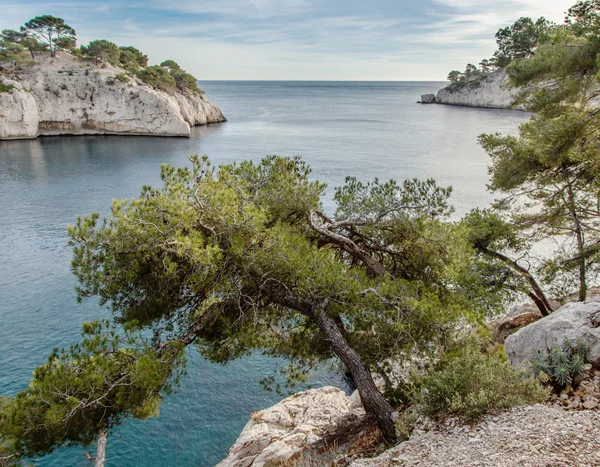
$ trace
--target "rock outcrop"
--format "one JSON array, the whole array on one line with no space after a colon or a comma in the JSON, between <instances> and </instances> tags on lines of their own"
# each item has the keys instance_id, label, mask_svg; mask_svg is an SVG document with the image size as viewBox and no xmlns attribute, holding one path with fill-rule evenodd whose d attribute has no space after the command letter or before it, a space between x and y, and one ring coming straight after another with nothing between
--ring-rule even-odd
<instances>
[{"instance_id":1,"label":"rock outcrop","mask_svg":"<svg viewBox=\"0 0 600 467\"><path fill-rule=\"evenodd\" d=\"M508 77L504 69L500 69L484 78L479 82L467 85L457 90L451 90L447 88L441 89L435 97L435 103L441 104L488 108L495 108L506 109L510 107L517 95L519 91L508 86ZM522 104L515 107L515 109L524 110Z\"/></svg>"},{"instance_id":2,"label":"rock outcrop","mask_svg":"<svg viewBox=\"0 0 600 467\"><path fill-rule=\"evenodd\" d=\"M190 136L190 126L226 121L219 108L206 100L203 94L156 90L132 76L120 81L117 76L124 77L124 70L110 65L98 66L91 61L83 60L66 53L59 52L55 57L40 53L35 63L22 67L16 80L2 79L3 84L12 84L14 89L0 93L0 139L34 138L41 135L123 134L128 135Z\"/></svg>"},{"instance_id":3,"label":"rock outcrop","mask_svg":"<svg viewBox=\"0 0 600 467\"><path fill-rule=\"evenodd\" d=\"M593 363L600 364L600 297L583 302L574 302L566 304L551 314L521 329L507 338L505 345L506 353L513 366L526 365L537 352L546 352L556 345L560 345L565 338L572 339L584 338L590 345L591 353L590 358Z\"/></svg>"},{"instance_id":4,"label":"rock outcrop","mask_svg":"<svg viewBox=\"0 0 600 467\"><path fill-rule=\"evenodd\" d=\"M216 467L259 467L276 465L299 458L306 448L320 443L326 436L349 427L356 427L366 416L359 398L355 396L348 397L343 391L334 387L324 387L298 393L269 408L253 414L236 442L229 451L227 457Z\"/></svg>"},{"instance_id":5,"label":"rock outcrop","mask_svg":"<svg viewBox=\"0 0 600 467\"><path fill-rule=\"evenodd\" d=\"M428 104L435 103L436 101L436 95L434 94L424 94L421 96L421 100L420 103L424 104Z\"/></svg>"}]
</instances>

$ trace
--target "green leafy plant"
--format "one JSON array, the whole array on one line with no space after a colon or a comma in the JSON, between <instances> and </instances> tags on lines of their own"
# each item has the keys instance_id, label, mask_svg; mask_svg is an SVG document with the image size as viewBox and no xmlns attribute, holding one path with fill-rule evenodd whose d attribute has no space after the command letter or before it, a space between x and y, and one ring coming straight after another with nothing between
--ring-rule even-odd
<instances>
[{"instance_id":1,"label":"green leafy plant","mask_svg":"<svg viewBox=\"0 0 600 467\"><path fill-rule=\"evenodd\" d=\"M559 390L567 386L576 384L583 374L588 364L590 357L590 347L588 343L581 339L570 340L566 337L560 346L555 346L544 355L537 354L532 361L532 369L536 375L546 375L549 380L555 389Z\"/></svg>"},{"instance_id":2,"label":"green leafy plant","mask_svg":"<svg viewBox=\"0 0 600 467\"><path fill-rule=\"evenodd\" d=\"M0 83L0 93L5 92L10 92L14 87L14 85L10 84L7 85L5 84Z\"/></svg>"},{"instance_id":3,"label":"green leafy plant","mask_svg":"<svg viewBox=\"0 0 600 467\"><path fill-rule=\"evenodd\" d=\"M114 79L118 80L121 82L126 84L129 83L129 78L126 74L122 73L118 73L120 74L115 75Z\"/></svg>"},{"instance_id":4,"label":"green leafy plant","mask_svg":"<svg viewBox=\"0 0 600 467\"><path fill-rule=\"evenodd\" d=\"M446 354L437 365L424 376L420 384L421 390L417 398L419 412L436 420L442 420L449 417L457 417L469 420L475 420L488 413L516 406L541 402L548 398L548 391L540 385L538 381L513 368L507 360L503 351L496 348L483 352L476 340L469 340Z\"/></svg>"}]
</instances>

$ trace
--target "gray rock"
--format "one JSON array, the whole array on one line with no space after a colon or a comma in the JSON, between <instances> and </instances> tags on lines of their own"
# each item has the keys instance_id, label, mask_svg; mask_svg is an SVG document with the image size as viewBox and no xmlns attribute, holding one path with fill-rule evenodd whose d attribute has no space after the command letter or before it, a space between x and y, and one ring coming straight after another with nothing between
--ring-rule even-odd
<instances>
[{"instance_id":1,"label":"gray rock","mask_svg":"<svg viewBox=\"0 0 600 467\"><path fill-rule=\"evenodd\" d=\"M421 103L426 104L434 103L436 102L436 98L435 94L423 94L421 97Z\"/></svg>"},{"instance_id":2,"label":"gray rock","mask_svg":"<svg viewBox=\"0 0 600 467\"><path fill-rule=\"evenodd\" d=\"M591 361L600 363L600 298L595 298L587 301L568 303L554 312L550 315L523 328L508 337L505 344L506 353L512 365L517 366L527 365L535 353L546 352L553 347L562 343L565 338L571 339L584 338L591 346Z\"/></svg>"}]
</instances>

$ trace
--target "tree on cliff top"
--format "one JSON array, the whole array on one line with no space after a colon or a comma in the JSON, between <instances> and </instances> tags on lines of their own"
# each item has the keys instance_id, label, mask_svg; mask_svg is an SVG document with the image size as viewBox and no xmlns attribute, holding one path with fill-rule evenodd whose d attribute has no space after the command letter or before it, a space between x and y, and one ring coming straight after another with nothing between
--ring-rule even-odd
<instances>
[{"instance_id":1,"label":"tree on cliff top","mask_svg":"<svg viewBox=\"0 0 600 467\"><path fill-rule=\"evenodd\" d=\"M55 51L75 47L76 35L75 30L65 23L63 19L47 15L32 18L28 23L21 27L21 32L32 38L36 39L40 43L49 48L51 56L55 56Z\"/></svg>"},{"instance_id":2,"label":"tree on cliff top","mask_svg":"<svg viewBox=\"0 0 600 467\"><path fill-rule=\"evenodd\" d=\"M107 40L95 40L90 42L87 46L82 46L81 51L83 54L93 58L96 60L96 64L100 63L105 64L109 63L113 65L119 64L120 56L120 51L117 45Z\"/></svg>"},{"instance_id":3,"label":"tree on cliff top","mask_svg":"<svg viewBox=\"0 0 600 467\"><path fill-rule=\"evenodd\" d=\"M494 53L492 61L498 68L504 68L512 62L518 60L530 57L534 54L538 44L548 33L554 24L542 17L535 21L528 17L520 17L513 25L502 28L496 33L496 41L499 49Z\"/></svg>"}]
</instances>

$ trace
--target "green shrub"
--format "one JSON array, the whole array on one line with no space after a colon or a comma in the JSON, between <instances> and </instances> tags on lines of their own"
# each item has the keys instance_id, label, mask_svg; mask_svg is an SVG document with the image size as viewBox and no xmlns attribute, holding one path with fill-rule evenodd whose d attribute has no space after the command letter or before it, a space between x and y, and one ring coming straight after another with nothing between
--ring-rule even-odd
<instances>
[{"instance_id":1,"label":"green shrub","mask_svg":"<svg viewBox=\"0 0 600 467\"><path fill-rule=\"evenodd\" d=\"M452 417L457 417L469 420L475 420L488 413L516 406L542 402L548 398L548 390L542 387L538 381L531 377L527 377L524 372L515 370L507 360L503 350L495 349L483 353L475 342L469 342L458 347L446 355L437 366L428 372L421 381L421 389L417 397L420 413L436 420Z\"/></svg>"},{"instance_id":2,"label":"green shrub","mask_svg":"<svg viewBox=\"0 0 600 467\"><path fill-rule=\"evenodd\" d=\"M147 84L155 88L163 90L176 89L176 82L167 69L159 66L150 66L140 70L136 73L137 77Z\"/></svg>"},{"instance_id":3,"label":"green shrub","mask_svg":"<svg viewBox=\"0 0 600 467\"><path fill-rule=\"evenodd\" d=\"M126 84L129 83L129 77L124 73L120 73L114 76L115 79L121 81L121 82Z\"/></svg>"},{"instance_id":4,"label":"green shrub","mask_svg":"<svg viewBox=\"0 0 600 467\"><path fill-rule=\"evenodd\" d=\"M0 83L0 93L5 92L10 92L14 87L14 85L10 84L7 85L5 84Z\"/></svg>"},{"instance_id":5,"label":"green shrub","mask_svg":"<svg viewBox=\"0 0 600 467\"><path fill-rule=\"evenodd\" d=\"M545 375L555 389L559 390L567 386L576 384L583 374L585 370L589 367L590 347L588 343L581 339L572 340L565 338L561 346L555 346L547 353L543 355L536 355L532 361L532 366L533 370L536 375Z\"/></svg>"}]
</instances>

